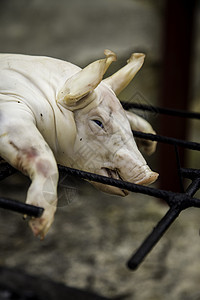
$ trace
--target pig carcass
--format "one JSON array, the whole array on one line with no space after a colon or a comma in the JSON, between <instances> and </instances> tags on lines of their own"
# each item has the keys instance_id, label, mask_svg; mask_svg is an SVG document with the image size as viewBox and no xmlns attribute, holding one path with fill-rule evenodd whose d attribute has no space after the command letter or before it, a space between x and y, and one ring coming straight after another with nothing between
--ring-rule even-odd
<instances>
[{"instance_id":1,"label":"pig carcass","mask_svg":"<svg viewBox=\"0 0 200 300\"><path fill-rule=\"evenodd\" d=\"M116 60L116 54L109 50L104 50L105 57L90 64L83 69L71 63L48 57L13 54L0 54L0 156L10 164L31 178L31 184L28 190L26 203L42 207L46 210L41 217L30 220L30 225L34 234L43 238L52 224L57 204L57 192L58 174L57 163L67 166L134 183L147 185L155 181L158 175L156 172L151 171L136 145L131 129L145 132L154 133L151 125L141 118L123 109L116 95L117 95L128 85L142 65L144 60L144 54L134 53L123 68L111 76L103 80L103 76L110 64ZM122 196L128 195L127 191L114 187L97 183L93 183L100 189L106 192ZM150 154L155 150L155 142L149 142L144 144L146 152Z\"/></svg>"}]
</instances>

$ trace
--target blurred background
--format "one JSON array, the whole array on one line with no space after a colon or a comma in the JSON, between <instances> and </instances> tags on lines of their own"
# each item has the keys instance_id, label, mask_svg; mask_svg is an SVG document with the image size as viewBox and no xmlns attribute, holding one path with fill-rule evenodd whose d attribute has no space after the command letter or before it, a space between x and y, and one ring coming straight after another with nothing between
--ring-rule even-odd
<instances>
[{"instance_id":1,"label":"blurred background","mask_svg":"<svg viewBox=\"0 0 200 300\"><path fill-rule=\"evenodd\" d=\"M137 271L133 273L126 268L125 262L167 210L165 204L149 196L132 194L125 198L115 197L101 193L86 183L67 177L63 187L59 188L60 202L54 223L43 243L33 237L26 222L17 214L0 210L0 267L27 273L36 277L50 280L109 298L146 300L153 299L200 299L200 267L199 210L189 209L183 213ZM104 57L103 52L107 47L117 53L118 59L109 69L106 76L114 72L124 65L132 52L142 52L146 54L145 64L132 82L120 96L120 100L155 106L200 112L200 1L140 0L56 0L0 0L0 53L17 53L49 56L69 61L82 67L95 60ZM139 111L139 115L150 121L158 134L199 142L200 121L180 118L161 116L154 110L150 113ZM159 144L157 152L146 159L152 168L161 174L155 186L179 192L179 186L173 147ZM29 180L24 176L17 174L1 182L0 195L25 201ZM185 167L200 168L199 152L195 151L184 151L180 150L181 165ZM0 272L0 299L9 299L2 287L8 284L9 279ZM84 299L82 295L78 298L72 299ZM31 299L37 299L33 294Z\"/></svg>"}]
</instances>

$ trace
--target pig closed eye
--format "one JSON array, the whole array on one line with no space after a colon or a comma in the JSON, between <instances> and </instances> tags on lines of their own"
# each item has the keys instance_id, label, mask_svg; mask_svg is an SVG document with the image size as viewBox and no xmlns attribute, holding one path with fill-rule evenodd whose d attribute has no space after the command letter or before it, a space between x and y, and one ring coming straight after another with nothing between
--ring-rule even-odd
<instances>
[{"instance_id":1,"label":"pig closed eye","mask_svg":"<svg viewBox=\"0 0 200 300\"><path fill-rule=\"evenodd\" d=\"M102 122L98 120L91 120L94 122L100 127L103 129L104 127Z\"/></svg>"}]
</instances>

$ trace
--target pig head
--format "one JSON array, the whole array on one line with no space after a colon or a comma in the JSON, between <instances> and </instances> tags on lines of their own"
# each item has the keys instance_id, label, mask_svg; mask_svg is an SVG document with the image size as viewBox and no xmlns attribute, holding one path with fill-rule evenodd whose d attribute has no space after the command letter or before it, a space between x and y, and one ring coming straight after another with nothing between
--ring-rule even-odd
<instances>
[{"instance_id":1,"label":"pig head","mask_svg":"<svg viewBox=\"0 0 200 300\"><path fill-rule=\"evenodd\" d=\"M144 58L144 54L133 54L128 62L126 66L109 78L102 80L103 75L110 63L117 58L113 51L105 50L106 59L95 62L91 64L83 70L73 76L67 81L59 94L57 99L58 105L61 105L62 109L68 109L73 111L76 125L76 138L73 148L73 152L70 157L72 167L113 178L144 185L153 183L157 179L158 174L150 170L145 160L139 150L133 137L131 129L141 130L141 125L138 129L138 117L125 111L122 106L116 95L122 91L128 84L143 64ZM128 192L115 187L98 183L91 183L95 186L105 192L122 196L126 196ZM148 147L155 149L155 143L150 142ZM147 124L144 120L140 119L146 130ZM155 133L149 124L148 132Z\"/></svg>"}]
</instances>

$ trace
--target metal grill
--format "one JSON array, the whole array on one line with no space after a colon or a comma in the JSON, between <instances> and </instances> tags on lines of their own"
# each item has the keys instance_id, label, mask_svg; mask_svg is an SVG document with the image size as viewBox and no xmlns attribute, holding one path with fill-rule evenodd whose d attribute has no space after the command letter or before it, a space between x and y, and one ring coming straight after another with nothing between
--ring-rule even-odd
<instances>
[{"instance_id":1,"label":"metal grill","mask_svg":"<svg viewBox=\"0 0 200 300\"><path fill-rule=\"evenodd\" d=\"M200 199L194 197L195 193L200 189L200 169L182 168L180 164L178 149L179 147L183 147L187 149L200 151L200 143L186 141L159 135L148 134L140 132L133 131L133 135L139 138L156 141L173 145L177 160L177 168L179 176L181 188L181 193L149 187L142 186L135 184L83 171L58 165L60 176L71 175L80 178L115 186L136 193L146 194L163 200L168 204L169 208L167 212L156 225L151 233L145 238L143 242L130 258L127 263L128 268L135 271L147 255L158 242L166 231L179 215L184 210L190 207L200 207ZM30 216L37 217L41 216L43 212L43 208L25 204L15 200L1 197L0 200L0 207L6 209L21 213ZM124 108L128 109L132 108L145 110L162 114L166 114L176 116L187 118L200 119L200 113L188 112L176 110L166 109L133 103L123 103ZM0 164L0 181L18 171L5 162ZM183 181L184 177L191 180L190 184L184 191Z\"/></svg>"}]
</instances>

